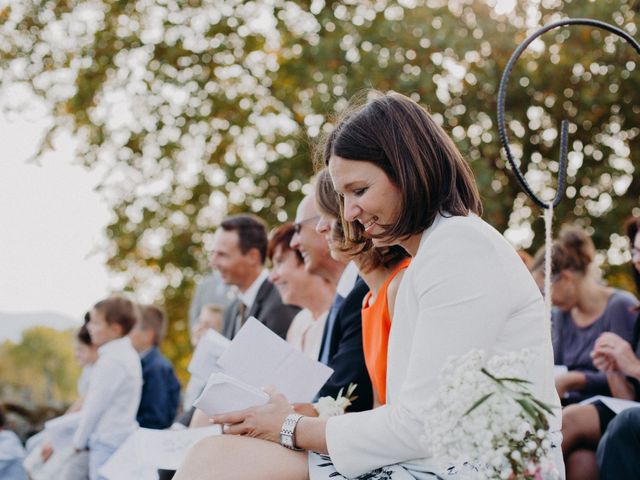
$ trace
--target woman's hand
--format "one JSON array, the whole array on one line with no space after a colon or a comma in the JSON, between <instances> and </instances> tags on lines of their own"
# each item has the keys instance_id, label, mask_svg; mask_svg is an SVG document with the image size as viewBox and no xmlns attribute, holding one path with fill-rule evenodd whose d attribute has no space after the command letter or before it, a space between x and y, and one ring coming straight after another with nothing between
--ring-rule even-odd
<instances>
[{"instance_id":1,"label":"woman's hand","mask_svg":"<svg viewBox=\"0 0 640 480\"><path fill-rule=\"evenodd\" d=\"M609 332L604 332L596 341L594 349L591 355L594 360L594 364L598 369L601 364L604 368L609 367L609 372L618 371L625 375L637 377L640 375L640 361L636 356L630 344L625 340L616 334Z\"/></svg>"},{"instance_id":2,"label":"woman's hand","mask_svg":"<svg viewBox=\"0 0 640 480\"><path fill-rule=\"evenodd\" d=\"M271 398L269 402L265 405L251 408L236 412L214 416L211 421L216 424L222 424L224 434L244 435L278 443L280 442L280 432L285 419L289 414L293 413L293 408L282 394L275 392L275 390L269 388L264 391L269 394Z\"/></svg>"}]
</instances>

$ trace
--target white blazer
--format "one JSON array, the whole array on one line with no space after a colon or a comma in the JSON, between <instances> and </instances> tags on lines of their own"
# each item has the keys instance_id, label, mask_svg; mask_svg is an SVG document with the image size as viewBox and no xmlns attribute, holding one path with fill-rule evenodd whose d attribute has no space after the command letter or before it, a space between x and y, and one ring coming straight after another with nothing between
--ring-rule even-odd
<instances>
[{"instance_id":1,"label":"white blazer","mask_svg":"<svg viewBox=\"0 0 640 480\"><path fill-rule=\"evenodd\" d=\"M450 355L459 356L473 349L483 349L490 355L528 348L536 357L528 373L534 395L553 405L560 406L554 383L552 348L549 335L545 335L544 306L542 296L530 274L514 250L498 232L476 215L465 217L437 217L433 225L423 233L418 251L404 275L397 297L388 346L387 383L387 404L373 410L329 418L326 431L328 450L337 471L347 477L354 477L385 465L404 463L411 471L412 467L436 469L448 460L432 458L421 446L420 437L426 434L423 425L425 414L439 385L438 375ZM560 416L551 419L551 431L560 431Z\"/></svg>"}]
</instances>

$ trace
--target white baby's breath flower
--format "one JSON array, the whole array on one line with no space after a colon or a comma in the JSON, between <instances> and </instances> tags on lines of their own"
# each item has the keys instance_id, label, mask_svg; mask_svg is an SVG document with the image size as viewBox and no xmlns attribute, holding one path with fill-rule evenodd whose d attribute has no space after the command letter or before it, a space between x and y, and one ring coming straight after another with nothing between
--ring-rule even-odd
<instances>
[{"instance_id":1,"label":"white baby's breath flower","mask_svg":"<svg viewBox=\"0 0 640 480\"><path fill-rule=\"evenodd\" d=\"M527 379L531 353L527 351L506 353L488 358L484 351L474 350L458 358L450 357L440 372L438 390L425 412L424 431L421 442L429 456L455 464L469 462L480 469L478 478L520 480L531 479L540 472L545 472L545 478L558 478L554 474L555 466L550 452L551 446L548 436L547 407L533 401L526 382L521 379ZM541 412L539 417L531 417L531 411ZM523 403L527 404L528 411L523 407Z\"/></svg>"}]
</instances>

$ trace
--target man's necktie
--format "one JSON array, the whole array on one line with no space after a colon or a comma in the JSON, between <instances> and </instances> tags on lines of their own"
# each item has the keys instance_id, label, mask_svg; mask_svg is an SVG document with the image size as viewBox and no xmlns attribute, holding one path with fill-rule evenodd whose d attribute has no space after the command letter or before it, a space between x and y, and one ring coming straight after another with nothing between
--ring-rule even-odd
<instances>
[{"instance_id":1,"label":"man's necktie","mask_svg":"<svg viewBox=\"0 0 640 480\"><path fill-rule=\"evenodd\" d=\"M245 316L246 312L246 306L241 300L238 303L237 313L235 321L234 332L233 331L234 337L244 324L246 320Z\"/></svg>"}]
</instances>

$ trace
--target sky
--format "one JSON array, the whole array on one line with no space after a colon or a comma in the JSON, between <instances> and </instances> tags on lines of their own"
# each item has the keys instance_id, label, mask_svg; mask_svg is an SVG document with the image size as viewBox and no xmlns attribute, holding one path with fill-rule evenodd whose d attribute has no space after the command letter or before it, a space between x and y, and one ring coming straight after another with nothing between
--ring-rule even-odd
<instances>
[{"instance_id":1,"label":"sky","mask_svg":"<svg viewBox=\"0 0 640 480\"><path fill-rule=\"evenodd\" d=\"M74 141L70 135L60 136L55 143L55 151L44 156L40 165L27 162L36 150L47 124L46 116L32 112L8 115L0 112L0 139L2 147L0 155L0 312L28 312L48 310L80 319L87 308L108 294L108 273L104 265L105 257L100 251L105 242L103 231L110 217L109 209L93 188L98 182L98 175L72 162Z\"/></svg>"}]
</instances>

